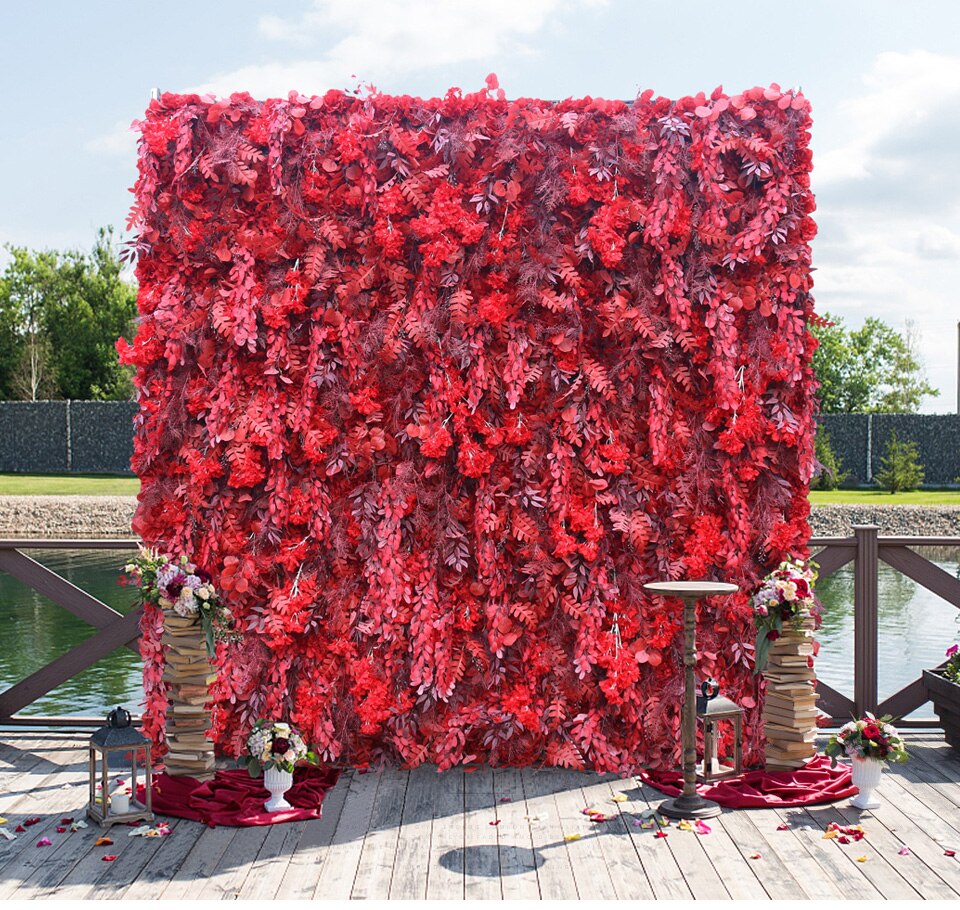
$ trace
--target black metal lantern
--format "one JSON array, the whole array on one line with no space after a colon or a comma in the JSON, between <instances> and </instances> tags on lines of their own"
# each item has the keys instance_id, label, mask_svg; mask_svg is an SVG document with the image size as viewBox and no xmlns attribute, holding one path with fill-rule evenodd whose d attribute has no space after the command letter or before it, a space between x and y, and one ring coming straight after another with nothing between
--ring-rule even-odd
<instances>
[{"instance_id":1,"label":"black metal lantern","mask_svg":"<svg viewBox=\"0 0 960 910\"><path fill-rule=\"evenodd\" d=\"M119 706L107 715L107 725L97 730L89 741L89 797L87 815L102 826L141 820L153 821L151 790L152 775L151 744L132 724L129 712ZM129 789L110 793L110 774L117 772L118 766L110 767L110 756L119 756L119 767L129 776ZM144 755L143 771L145 802L138 801L139 764L138 759L141 749ZM98 782L100 789L99 797L97 792Z\"/></svg>"},{"instance_id":2,"label":"black metal lantern","mask_svg":"<svg viewBox=\"0 0 960 910\"><path fill-rule=\"evenodd\" d=\"M742 725L743 709L728 698L719 695L719 685L712 677L701 684L701 694L697 696L697 719L703 728L704 758L697 768L697 779L708 782L738 775L742 772ZM732 723L734 752L732 765L721 763L718 754L720 732L719 723Z\"/></svg>"}]
</instances>

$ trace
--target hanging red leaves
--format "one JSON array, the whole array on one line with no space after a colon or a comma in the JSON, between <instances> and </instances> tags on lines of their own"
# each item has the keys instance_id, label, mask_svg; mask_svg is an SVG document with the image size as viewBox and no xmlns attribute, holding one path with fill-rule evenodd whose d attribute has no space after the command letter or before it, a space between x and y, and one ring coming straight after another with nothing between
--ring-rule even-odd
<instances>
[{"instance_id":1,"label":"hanging red leaves","mask_svg":"<svg viewBox=\"0 0 960 910\"><path fill-rule=\"evenodd\" d=\"M432 100L342 93L259 102L241 93L219 102L193 95L163 95L143 120L135 206L141 320L136 340L120 356L136 366L140 405L133 466L143 481L135 527L148 544L189 555L212 573L246 635L243 643L221 646L214 733L222 748L236 753L256 717L289 717L330 762L543 763L620 770L672 760L678 739L680 614L643 594L642 583L663 577L721 577L748 589L787 554L804 555L813 407L810 275L809 106L801 95L773 88L668 101L646 92L634 102L507 100L492 76L487 91ZM701 665L733 697L753 698L751 617L745 594L706 607L700 619ZM144 616L146 731L160 739L165 701L158 618ZM757 716L751 709L747 723L755 748Z\"/></svg>"}]
</instances>

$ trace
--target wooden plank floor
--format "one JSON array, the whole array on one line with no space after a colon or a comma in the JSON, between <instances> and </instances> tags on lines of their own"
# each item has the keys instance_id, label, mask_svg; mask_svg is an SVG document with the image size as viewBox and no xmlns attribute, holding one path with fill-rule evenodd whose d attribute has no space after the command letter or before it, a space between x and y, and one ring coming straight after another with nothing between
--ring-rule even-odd
<instances>
[{"instance_id":1,"label":"wooden plank floor","mask_svg":"<svg viewBox=\"0 0 960 910\"><path fill-rule=\"evenodd\" d=\"M322 820L257 828L211 828L184 820L172 820L173 834L163 838L129 838L125 828L115 828L112 848L95 847L97 827L58 834L61 818L81 818L86 794L84 734L0 732L0 813L10 830L29 817L42 819L14 841L0 840L0 898L257 899L401 898L570 898L656 899L685 898L857 898L959 899L960 858L945 853L960 850L960 756L934 735L909 736L910 763L884 772L881 809L860 813L844 801L828 806L780 810L725 810L706 836L667 827L666 839L639 825L643 811L657 805L661 795L634 780L554 769L460 769L439 775L431 768L345 774L327 799ZM866 839L845 846L821 836L829 823L864 824ZM595 824L580 810L591 806L613 817ZM51 847L35 847L41 837L50 837ZM107 851L118 858L109 864L100 858Z\"/></svg>"}]
</instances>

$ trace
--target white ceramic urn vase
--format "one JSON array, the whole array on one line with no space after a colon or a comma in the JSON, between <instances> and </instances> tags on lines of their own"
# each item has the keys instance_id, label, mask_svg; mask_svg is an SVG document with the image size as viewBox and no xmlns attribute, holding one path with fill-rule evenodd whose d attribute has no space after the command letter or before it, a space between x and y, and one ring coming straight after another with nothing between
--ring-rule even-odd
<instances>
[{"instance_id":1,"label":"white ceramic urn vase","mask_svg":"<svg viewBox=\"0 0 960 910\"><path fill-rule=\"evenodd\" d=\"M264 786L271 794L270 799L266 801L265 806L266 811L271 812L292 808L283 796L293 786L293 773L275 768L265 768L264 773Z\"/></svg>"},{"instance_id":2,"label":"white ceramic urn vase","mask_svg":"<svg viewBox=\"0 0 960 910\"><path fill-rule=\"evenodd\" d=\"M880 807L880 802L873 792L880 784L884 763L878 760L853 757L852 762L852 784L858 788L859 792L851 801L852 806L859 809L870 809Z\"/></svg>"}]
</instances>

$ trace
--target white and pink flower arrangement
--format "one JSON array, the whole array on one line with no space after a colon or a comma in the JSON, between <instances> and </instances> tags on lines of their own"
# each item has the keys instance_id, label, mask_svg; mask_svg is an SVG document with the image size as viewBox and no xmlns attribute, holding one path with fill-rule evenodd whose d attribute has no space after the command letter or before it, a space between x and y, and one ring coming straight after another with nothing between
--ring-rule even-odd
<instances>
[{"instance_id":1,"label":"white and pink flower arrangement","mask_svg":"<svg viewBox=\"0 0 960 910\"><path fill-rule=\"evenodd\" d=\"M849 758L901 763L907 761L908 755L904 741L896 729L890 722L892 718L888 716L877 718L867 712L862 718L848 722L828 741L824 751L831 759L832 765L836 766L838 757L845 756Z\"/></svg>"},{"instance_id":2,"label":"white and pink flower arrangement","mask_svg":"<svg viewBox=\"0 0 960 910\"><path fill-rule=\"evenodd\" d=\"M798 631L811 615L816 623L819 616L819 602L814 592L814 586L818 576L813 564L798 560L780 562L778 567L764 578L759 589L751 599L757 631L755 668L758 674L766 665L770 645L780 637L786 623Z\"/></svg>"},{"instance_id":3,"label":"white and pink flower arrangement","mask_svg":"<svg viewBox=\"0 0 960 910\"><path fill-rule=\"evenodd\" d=\"M184 618L198 617L205 634L208 652L213 656L216 641L236 639L232 615L220 598L209 574L184 556L174 557L141 547L137 557L124 567L125 574L139 587L141 600L172 611Z\"/></svg>"},{"instance_id":4,"label":"white and pink flower arrangement","mask_svg":"<svg viewBox=\"0 0 960 910\"><path fill-rule=\"evenodd\" d=\"M271 722L259 718L254 725L247 739L248 754L240 759L245 764L252 777L259 776L264 770L275 769L292 773L296 764L301 761L315 761L315 757L308 750L301 735L296 729L286 722Z\"/></svg>"}]
</instances>

